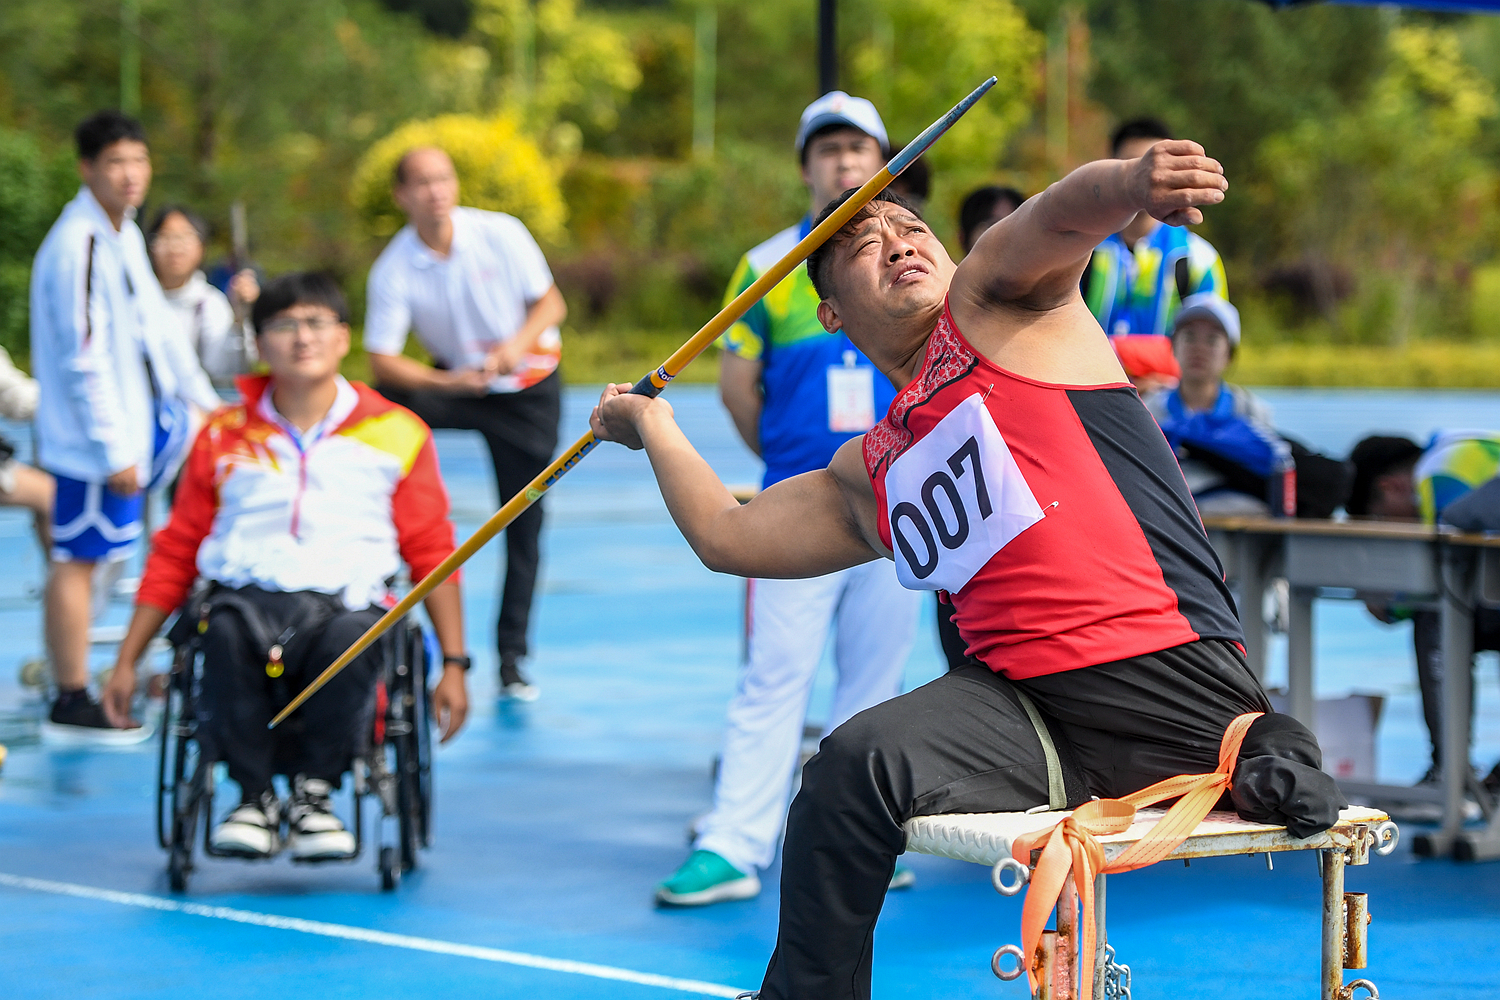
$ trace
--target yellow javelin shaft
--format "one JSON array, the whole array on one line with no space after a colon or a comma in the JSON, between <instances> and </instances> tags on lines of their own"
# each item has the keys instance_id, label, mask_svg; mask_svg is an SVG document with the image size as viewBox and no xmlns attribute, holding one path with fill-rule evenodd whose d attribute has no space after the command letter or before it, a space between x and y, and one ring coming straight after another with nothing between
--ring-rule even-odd
<instances>
[{"instance_id":1,"label":"yellow javelin shaft","mask_svg":"<svg viewBox=\"0 0 1500 1000\"><path fill-rule=\"evenodd\" d=\"M631 392L654 397L738 319L844 225L983 96L997 81L992 76L920 135L774 265L736 297L654 371L636 383ZM452 574L478 550L540 498L599 443L589 430L491 517L375 623L272 719L267 728L276 727Z\"/></svg>"}]
</instances>

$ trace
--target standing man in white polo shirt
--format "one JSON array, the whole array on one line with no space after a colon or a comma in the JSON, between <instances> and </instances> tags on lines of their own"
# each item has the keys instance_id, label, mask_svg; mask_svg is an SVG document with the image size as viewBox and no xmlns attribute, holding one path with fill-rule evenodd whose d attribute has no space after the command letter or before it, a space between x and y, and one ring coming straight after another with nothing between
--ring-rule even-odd
<instances>
[{"instance_id":1,"label":"standing man in white polo shirt","mask_svg":"<svg viewBox=\"0 0 1500 1000\"><path fill-rule=\"evenodd\" d=\"M379 392L413 411L432 427L478 430L490 451L501 503L509 499L546 466L555 450L560 416L560 324L567 309L539 247L522 222L509 215L458 206L458 180L451 159L441 149L426 147L407 151L395 169L393 197L408 219L369 272L364 340ZM528 626L538 562L543 509L537 502L505 531L507 557L497 634L502 696L530 701L538 695L519 667L527 651ZM427 365L402 354L409 331L414 331L435 364Z\"/></svg>"}]
</instances>

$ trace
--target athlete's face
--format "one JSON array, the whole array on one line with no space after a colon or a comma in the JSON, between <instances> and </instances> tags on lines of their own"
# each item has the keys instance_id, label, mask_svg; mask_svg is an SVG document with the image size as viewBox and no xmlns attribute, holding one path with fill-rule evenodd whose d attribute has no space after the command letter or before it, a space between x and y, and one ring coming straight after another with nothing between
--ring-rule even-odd
<instances>
[{"instance_id":1,"label":"athlete's face","mask_svg":"<svg viewBox=\"0 0 1500 1000\"><path fill-rule=\"evenodd\" d=\"M941 243L923 221L902 207L876 201L874 214L857 224L852 238L841 238L831 256L829 297L819 305L819 319L828 331L843 330L884 372L905 363L922 346L939 316L956 266Z\"/></svg>"},{"instance_id":2,"label":"athlete's face","mask_svg":"<svg viewBox=\"0 0 1500 1000\"><path fill-rule=\"evenodd\" d=\"M839 128L813 136L807 144L802 175L811 195L815 213L847 189L861 187L885 164L878 140L854 128Z\"/></svg>"},{"instance_id":3,"label":"athlete's face","mask_svg":"<svg viewBox=\"0 0 1500 1000\"><path fill-rule=\"evenodd\" d=\"M110 216L120 216L127 209L139 208L146 198L152 176L152 171L148 148L145 143L132 139L121 139L102 149L93 160L79 160L78 167L81 178Z\"/></svg>"},{"instance_id":4,"label":"athlete's face","mask_svg":"<svg viewBox=\"0 0 1500 1000\"><path fill-rule=\"evenodd\" d=\"M298 303L272 317L257 331L256 343L261 357L266 363L274 380L283 385L296 384L307 385L333 378L338 372L340 363L348 353L350 344L350 329L328 306Z\"/></svg>"},{"instance_id":5,"label":"athlete's face","mask_svg":"<svg viewBox=\"0 0 1500 1000\"><path fill-rule=\"evenodd\" d=\"M405 156L404 181L393 189L394 200L411 222L421 229L433 223L447 220L458 203L459 187L455 169L451 160L444 151L433 148L416 149Z\"/></svg>"}]
</instances>

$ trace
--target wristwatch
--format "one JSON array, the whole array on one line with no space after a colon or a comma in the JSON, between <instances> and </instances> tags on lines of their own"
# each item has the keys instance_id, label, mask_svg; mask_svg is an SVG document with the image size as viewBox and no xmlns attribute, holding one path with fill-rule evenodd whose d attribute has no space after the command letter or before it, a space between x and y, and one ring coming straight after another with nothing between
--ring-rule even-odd
<instances>
[{"instance_id":1,"label":"wristwatch","mask_svg":"<svg viewBox=\"0 0 1500 1000\"><path fill-rule=\"evenodd\" d=\"M443 660L444 666L453 665L459 666L463 671L467 672L471 669L472 663L472 658L467 655L444 655Z\"/></svg>"}]
</instances>

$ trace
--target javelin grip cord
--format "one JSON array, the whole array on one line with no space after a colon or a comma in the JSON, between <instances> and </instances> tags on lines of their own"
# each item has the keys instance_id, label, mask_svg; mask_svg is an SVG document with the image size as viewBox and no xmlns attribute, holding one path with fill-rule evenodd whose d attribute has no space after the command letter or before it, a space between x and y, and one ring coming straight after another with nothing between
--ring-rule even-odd
<instances>
[{"instance_id":1,"label":"javelin grip cord","mask_svg":"<svg viewBox=\"0 0 1500 1000\"><path fill-rule=\"evenodd\" d=\"M992 76L923 132L776 263L736 297L656 369L634 384L631 393L655 398L676 376L758 301L843 226L969 110L997 81ZM272 719L268 726L272 730L456 571L472 555L534 503L600 442L590 429L574 443L419 582Z\"/></svg>"}]
</instances>

